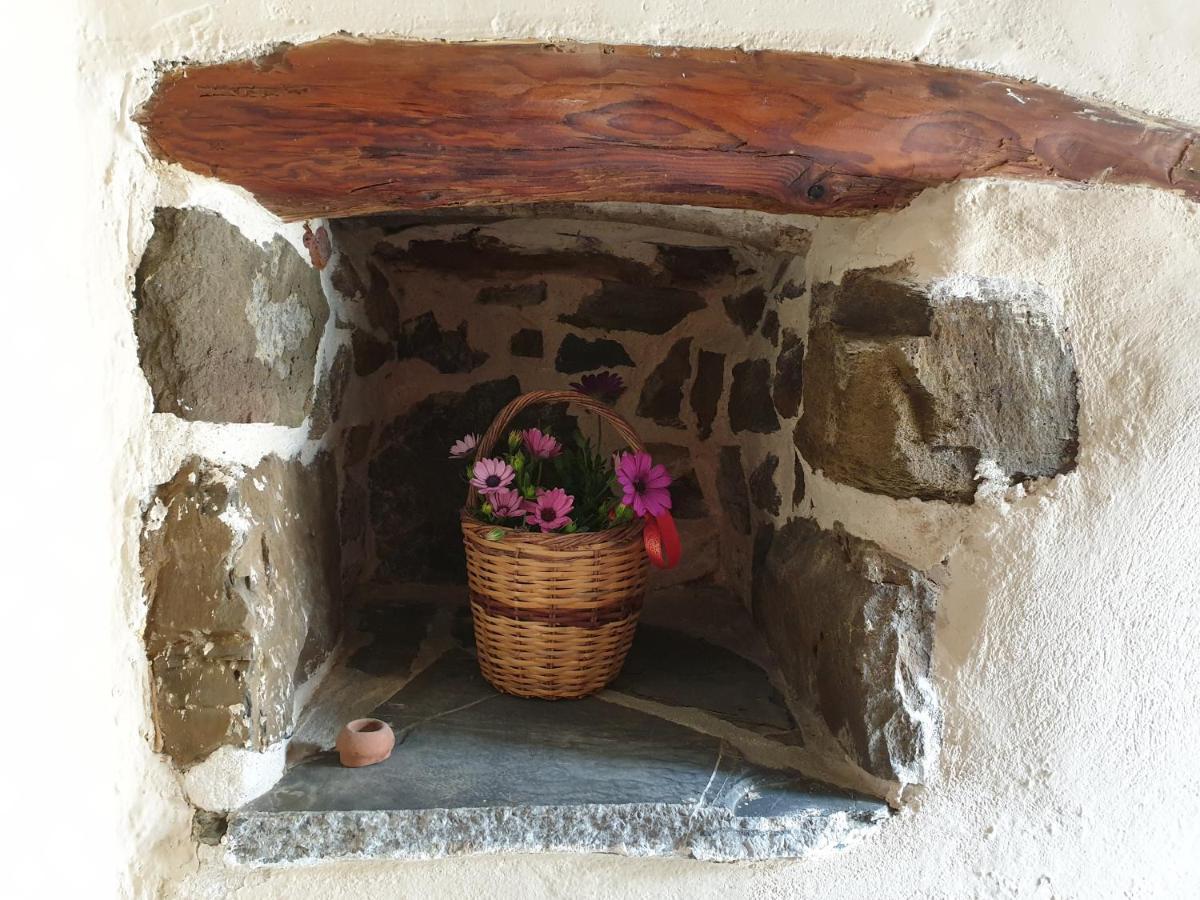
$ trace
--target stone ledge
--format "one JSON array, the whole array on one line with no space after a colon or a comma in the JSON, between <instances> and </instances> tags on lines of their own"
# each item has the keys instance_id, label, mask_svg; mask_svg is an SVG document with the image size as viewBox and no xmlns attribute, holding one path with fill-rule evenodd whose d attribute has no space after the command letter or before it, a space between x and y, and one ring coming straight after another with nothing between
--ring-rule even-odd
<instances>
[{"instance_id":1,"label":"stone ledge","mask_svg":"<svg viewBox=\"0 0 1200 900\"><path fill-rule=\"evenodd\" d=\"M833 812L819 808L788 816L740 815L727 809L698 808L693 804L644 804L504 807L382 811L240 812L230 818L226 839L228 856L233 863L257 866L310 863L347 859L431 859L482 853L539 852L612 853L638 857L687 856L702 860L729 862L801 857L811 852L845 847L875 830L890 815L883 804L864 803L858 807Z\"/></svg>"}]
</instances>

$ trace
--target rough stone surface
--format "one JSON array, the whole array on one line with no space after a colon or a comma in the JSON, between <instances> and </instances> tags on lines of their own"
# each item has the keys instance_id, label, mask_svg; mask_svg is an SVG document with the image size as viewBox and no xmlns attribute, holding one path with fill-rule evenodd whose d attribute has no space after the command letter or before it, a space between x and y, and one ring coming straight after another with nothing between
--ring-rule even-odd
<instances>
[{"instance_id":1,"label":"rough stone surface","mask_svg":"<svg viewBox=\"0 0 1200 900\"><path fill-rule=\"evenodd\" d=\"M749 480L749 490L751 498L756 506L762 511L775 515L779 515L782 498L776 483L776 473L779 463L778 456L769 453L750 475Z\"/></svg>"},{"instance_id":2,"label":"rough stone surface","mask_svg":"<svg viewBox=\"0 0 1200 900\"><path fill-rule=\"evenodd\" d=\"M314 440L323 437L331 425L340 418L342 401L350 375L352 358L352 352L349 346L343 344L339 348L328 371L322 374L318 381L310 416L310 428L309 437Z\"/></svg>"},{"instance_id":3,"label":"rough stone surface","mask_svg":"<svg viewBox=\"0 0 1200 900\"><path fill-rule=\"evenodd\" d=\"M415 318L402 322L400 336L396 343L397 359L402 360L414 358L423 360L442 374L449 374L470 372L482 365L488 358L488 353L471 348L468 339L468 326L465 320L454 329L441 329L434 314L431 310Z\"/></svg>"},{"instance_id":4,"label":"rough stone surface","mask_svg":"<svg viewBox=\"0 0 1200 900\"><path fill-rule=\"evenodd\" d=\"M771 393L771 374L769 362L763 358L739 362L733 366L729 405L729 422L734 433L746 431L763 434L779 431L779 419L772 404Z\"/></svg>"},{"instance_id":5,"label":"rough stone surface","mask_svg":"<svg viewBox=\"0 0 1200 900\"><path fill-rule=\"evenodd\" d=\"M309 467L270 456L252 470L214 465L191 458L170 482L160 486L145 516L140 555L149 607L145 637L152 673L153 705L158 747L182 766L199 761L223 744L262 750L288 733L293 724L293 688L311 676L335 645L340 620L339 553L336 510L336 480L331 457L323 454Z\"/></svg>"},{"instance_id":6,"label":"rough stone surface","mask_svg":"<svg viewBox=\"0 0 1200 900\"><path fill-rule=\"evenodd\" d=\"M674 343L664 359L646 379L637 406L637 414L664 426L683 429L684 425L680 418L684 386L691 374L690 350L692 338L683 338Z\"/></svg>"},{"instance_id":7,"label":"rough stone surface","mask_svg":"<svg viewBox=\"0 0 1200 900\"><path fill-rule=\"evenodd\" d=\"M603 339L588 340L574 334L567 334L563 338L555 359L555 369L559 372L570 374L593 371L597 369L634 366L633 361L623 346L615 340Z\"/></svg>"},{"instance_id":8,"label":"rough stone surface","mask_svg":"<svg viewBox=\"0 0 1200 900\"><path fill-rule=\"evenodd\" d=\"M544 355L544 343L543 332L537 329L523 328L514 333L510 339L509 348L511 354L516 357L541 359Z\"/></svg>"},{"instance_id":9,"label":"rough stone surface","mask_svg":"<svg viewBox=\"0 0 1200 900\"><path fill-rule=\"evenodd\" d=\"M939 724L938 698L929 676L935 613L940 590L934 582L872 543L847 534L840 526L828 532L809 520L795 519L783 526L760 552L762 560L755 570L753 597L754 615L774 650L788 684L800 699L816 708L842 743L864 768L877 776L909 783L923 782L936 756Z\"/></svg>"},{"instance_id":10,"label":"rough stone surface","mask_svg":"<svg viewBox=\"0 0 1200 900\"><path fill-rule=\"evenodd\" d=\"M775 363L775 371L773 383L773 400L779 416L786 418L794 418L799 412L803 386L804 344L799 335L791 329L784 329L782 335L782 345Z\"/></svg>"},{"instance_id":11,"label":"rough stone surface","mask_svg":"<svg viewBox=\"0 0 1200 900\"><path fill-rule=\"evenodd\" d=\"M543 281L529 283L496 285L486 286L479 291L476 297L476 302L484 305L497 304L521 308L542 304L547 300L547 284Z\"/></svg>"},{"instance_id":12,"label":"rough stone surface","mask_svg":"<svg viewBox=\"0 0 1200 900\"><path fill-rule=\"evenodd\" d=\"M822 284L814 289L803 413L795 435L796 445L810 465L835 480L878 494L971 503L975 494L977 464L988 459L1013 482L1072 471L1077 447L1077 397L1073 352L1048 298L1038 288L993 279L962 279L919 290L874 274L858 274L840 285Z\"/></svg>"},{"instance_id":13,"label":"rough stone surface","mask_svg":"<svg viewBox=\"0 0 1200 900\"><path fill-rule=\"evenodd\" d=\"M739 294L732 295L724 298L723 303L727 315L731 322L738 326L746 336L751 335L757 327L763 315L767 299L765 289L759 285Z\"/></svg>"},{"instance_id":14,"label":"rough stone surface","mask_svg":"<svg viewBox=\"0 0 1200 900\"><path fill-rule=\"evenodd\" d=\"M581 328L636 331L651 334L664 334L679 323L691 313L704 308L705 304L703 297L693 291L670 287L645 286L605 280L599 291L584 298L575 314L560 316L560 321Z\"/></svg>"},{"instance_id":15,"label":"rough stone surface","mask_svg":"<svg viewBox=\"0 0 1200 900\"><path fill-rule=\"evenodd\" d=\"M318 273L281 237L262 247L252 242L217 214L199 209L159 208L154 215L154 232L137 269L135 325L140 363L153 395L155 410L193 421L234 422L267 422L298 427L309 411L318 345L329 311Z\"/></svg>"},{"instance_id":16,"label":"rough stone surface","mask_svg":"<svg viewBox=\"0 0 1200 900\"><path fill-rule=\"evenodd\" d=\"M748 536L751 528L750 511L750 501L740 446L724 446L719 449L717 476L717 487L720 500L726 516L737 531Z\"/></svg>"},{"instance_id":17,"label":"rough stone surface","mask_svg":"<svg viewBox=\"0 0 1200 900\"><path fill-rule=\"evenodd\" d=\"M716 418L720 399L723 392L725 355L701 349L698 355L697 374L691 389L690 402L697 419L697 437L702 441L711 436L713 424Z\"/></svg>"},{"instance_id":18,"label":"rough stone surface","mask_svg":"<svg viewBox=\"0 0 1200 900\"><path fill-rule=\"evenodd\" d=\"M458 514L465 500L464 462L445 459L448 446L467 432L480 432L502 407L520 393L520 384L515 377L475 384L464 393L445 392L432 395L384 428L369 467L370 515L380 562L379 574L384 580L459 581L465 577L465 562Z\"/></svg>"}]
</instances>

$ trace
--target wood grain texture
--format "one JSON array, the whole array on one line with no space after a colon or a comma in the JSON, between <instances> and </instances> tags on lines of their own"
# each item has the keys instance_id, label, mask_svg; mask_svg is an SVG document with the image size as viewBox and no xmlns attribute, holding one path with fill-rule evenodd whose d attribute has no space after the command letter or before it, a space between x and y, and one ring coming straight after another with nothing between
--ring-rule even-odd
<instances>
[{"instance_id":1,"label":"wood grain texture","mask_svg":"<svg viewBox=\"0 0 1200 900\"><path fill-rule=\"evenodd\" d=\"M245 188L285 220L500 203L637 201L836 215L902 207L925 187L987 175L1137 184L1177 190L1200 200L1200 136L1195 128L1098 106L1045 87L979 73L907 63L772 52L566 44L450 44L335 38L287 48L254 60L178 68L165 74L138 118L156 156Z\"/></svg>"}]
</instances>

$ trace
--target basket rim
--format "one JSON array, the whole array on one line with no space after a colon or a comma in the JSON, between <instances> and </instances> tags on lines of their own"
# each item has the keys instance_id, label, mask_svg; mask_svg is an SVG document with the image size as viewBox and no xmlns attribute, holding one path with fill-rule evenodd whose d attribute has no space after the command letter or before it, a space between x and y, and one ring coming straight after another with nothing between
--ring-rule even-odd
<instances>
[{"instance_id":1,"label":"basket rim","mask_svg":"<svg viewBox=\"0 0 1200 900\"><path fill-rule=\"evenodd\" d=\"M551 549L580 549L593 546L621 543L632 540L641 534L644 528L644 520L638 519L626 525L592 532L579 532L568 534L545 533L533 531L521 531L494 523L485 522L477 517L470 510L464 508L460 512L460 519L463 525L487 529L499 529L505 533L504 541L539 545Z\"/></svg>"}]
</instances>

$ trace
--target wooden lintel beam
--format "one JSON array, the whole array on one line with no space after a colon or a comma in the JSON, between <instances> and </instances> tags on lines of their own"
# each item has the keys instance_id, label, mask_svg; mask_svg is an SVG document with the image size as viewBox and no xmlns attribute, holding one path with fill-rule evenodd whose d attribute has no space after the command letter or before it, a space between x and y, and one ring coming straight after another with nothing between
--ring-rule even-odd
<instances>
[{"instance_id":1,"label":"wooden lintel beam","mask_svg":"<svg viewBox=\"0 0 1200 900\"><path fill-rule=\"evenodd\" d=\"M640 201L832 215L854 214L903 206L926 187L987 175L1149 185L1200 199L1200 134L1195 128L1108 108L1044 87L980 73L908 63L780 52L531 43L455 44L333 38L280 50L267 57L216 65L179 67L166 73L139 117L149 145L158 157L244 187L275 213L289 220L447 207L559 201Z\"/></svg>"}]
</instances>

